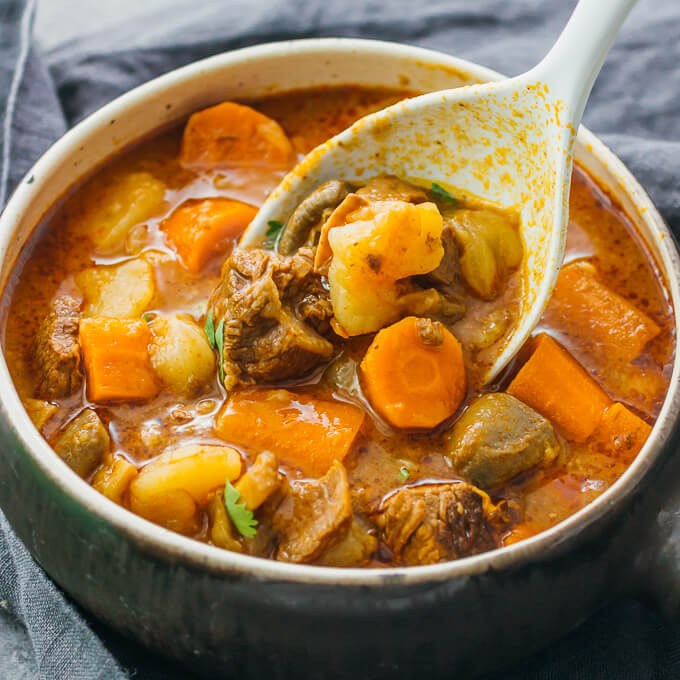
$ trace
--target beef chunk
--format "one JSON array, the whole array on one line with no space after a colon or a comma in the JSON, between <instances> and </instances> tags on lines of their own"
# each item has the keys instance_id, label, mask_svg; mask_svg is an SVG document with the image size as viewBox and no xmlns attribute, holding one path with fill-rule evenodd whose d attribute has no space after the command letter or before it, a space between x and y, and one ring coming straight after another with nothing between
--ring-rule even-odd
<instances>
[{"instance_id":1,"label":"beef chunk","mask_svg":"<svg viewBox=\"0 0 680 680\"><path fill-rule=\"evenodd\" d=\"M473 483L487 490L500 486L519 473L538 465L548 464L554 460L560 448L552 426L549 421L519 400L506 393L493 393L485 395L474 401L455 425L452 431L449 444L451 457L456 469Z\"/></svg>"},{"instance_id":2,"label":"beef chunk","mask_svg":"<svg viewBox=\"0 0 680 680\"><path fill-rule=\"evenodd\" d=\"M335 462L325 476L317 480L292 482L272 518L273 531L278 535L278 546L275 559L290 562L310 562L314 560L330 547L344 539L351 524L353 515L350 498L348 481L345 469L341 464Z\"/></svg>"},{"instance_id":3,"label":"beef chunk","mask_svg":"<svg viewBox=\"0 0 680 680\"><path fill-rule=\"evenodd\" d=\"M460 255L459 248L450 227L445 226L442 232L442 242L444 249L444 255L438 267L430 273L413 278L417 284L424 287L433 287L441 296L441 310L439 314L451 322L458 320L465 314L466 308L463 298L464 294L464 288L460 271Z\"/></svg>"},{"instance_id":4,"label":"beef chunk","mask_svg":"<svg viewBox=\"0 0 680 680\"><path fill-rule=\"evenodd\" d=\"M258 249L245 250L237 249L224 264L220 282L212 293L209 305L216 325L224 319L224 338L223 361L225 389L229 390L239 384L270 382L303 376L316 366L320 360L330 358L334 349L332 343L323 336L330 334L330 320L333 314L328 294L319 275L313 271L311 249L303 248L294 255L289 257Z\"/></svg>"},{"instance_id":5,"label":"beef chunk","mask_svg":"<svg viewBox=\"0 0 680 680\"><path fill-rule=\"evenodd\" d=\"M370 558L378 549L378 541L372 533L355 518L345 536L338 542L333 544L321 554L316 561L318 565L338 567L351 567L364 566Z\"/></svg>"},{"instance_id":6,"label":"beef chunk","mask_svg":"<svg viewBox=\"0 0 680 680\"><path fill-rule=\"evenodd\" d=\"M278 250L281 254L290 255L306 244L313 246L313 231L321 227L331 213L352 190L352 186L347 182L336 180L332 180L323 184L301 202L290 217L281 235L278 245Z\"/></svg>"},{"instance_id":7,"label":"beef chunk","mask_svg":"<svg viewBox=\"0 0 680 680\"><path fill-rule=\"evenodd\" d=\"M42 322L37 332L35 348L35 357L40 377L38 389L39 395L47 399L62 398L68 396L82 384L82 376L79 369L80 351L78 340L79 303L69 296L61 296L54 301L52 309Z\"/></svg>"},{"instance_id":8,"label":"beef chunk","mask_svg":"<svg viewBox=\"0 0 680 680\"><path fill-rule=\"evenodd\" d=\"M431 564L479 553L499 546L499 510L491 502L486 494L473 486L463 482L454 482L404 488L387 498L377 519L377 525L381 528L384 542L392 551L397 562L407 565Z\"/></svg>"},{"instance_id":9,"label":"beef chunk","mask_svg":"<svg viewBox=\"0 0 680 680\"><path fill-rule=\"evenodd\" d=\"M357 194L370 201L399 200L417 204L428 201L428 195L423 189L393 176L388 175L384 175L373 178L365 185L356 191Z\"/></svg>"},{"instance_id":10,"label":"beef chunk","mask_svg":"<svg viewBox=\"0 0 680 680\"><path fill-rule=\"evenodd\" d=\"M83 478L87 478L94 471L110 448L110 439L107 429L94 411L90 409L83 409L75 418L70 421L54 443L54 450L73 470Z\"/></svg>"}]
</instances>

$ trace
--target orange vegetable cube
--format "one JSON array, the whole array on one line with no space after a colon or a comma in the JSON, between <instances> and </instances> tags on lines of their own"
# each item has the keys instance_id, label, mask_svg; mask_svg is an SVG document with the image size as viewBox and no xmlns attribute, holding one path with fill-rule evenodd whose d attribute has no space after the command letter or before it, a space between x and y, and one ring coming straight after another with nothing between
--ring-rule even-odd
<instances>
[{"instance_id":1,"label":"orange vegetable cube","mask_svg":"<svg viewBox=\"0 0 680 680\"><path fill-rule=\"evenodd\" d=\"M582 337L596 348L612 357L628 362L636 358L648 342L659 334L660 328L654 321L624 298L600 282L593 266L583 262L567 264L560 272L547 313L549 319L555 318L555 323Z\"/></svg>"},{"instance_id":2,"label":"orange vegetable cube","mask_svg":"<svg viewBox=\"0 0 680 680\"><path fill-rule=\"evenodd\" d=\"M327 472L334 460L341 462L347 454L364 420L364 414L362 410L347 403L316 399L303 394L297 394L284 390L263 390L247 389L232 393L217 416L215 428L220 438L233 445L256 451L268 450L274 453L280 462L299 469L305 474L321 477Z\"/></svg>"},{"instance_id":3,"label":"orange vegetable cube","mask_svg":"<svg viewBox=\"0 0 680 680\"><path fill-rule=\"evenodd\" d=\"M610 398L586 371L567 351L548 335L543 334L538 338L534 352L514 378L506 391L536 410L558 427L568 439L578 442L583 442L591 435L600 422L607 407L612 403Z\"/></svg>"},{"instance_id":4,"label":"orange vegetable cube","mask_svg":"<svg viewBox=\"0 0 680 680\"><path fill-rule=\"evenodd\" d=\"M289 166L294 159L292 145L282 128L276 121L250 107L232 102L225 102L195 113L190 117L184 131L180 155L180 160L184 165L196 167L206 167L220 165L240 165L252 163L259 163L281 167Z\"/></svg>"},{"instance_id":5,"label":"orange vegetable cube","mask_svg":"<svg viewBox=\"0 0 680 680\"><path fill-rule=\"evenodd\" d=\"M152 338L147 324L140 320L122 319L103 317L82 318L79 327L79 340L83 356L83 363L86 375L88 398L93 402L141 401L155 396L158 390L156 378L152 368L147 347Z\"/></svg>"},{"instance_id":6,"label":"orange vegetable cube","mask_svg":"<svg viewBox=\"0 0 680 680\"><path fill-rule=\"evenodd\" d=\"M594 442L603 450L620 457L627 463L633 460L646 441L651 431L651 426L620 403L616 402L607 409L592 438Z\"/></svg>"},{"instance_id":7,"label":"orange vegetable cube","mask_svg":"<svg viewBox=\"0 0 680 680\"><path fill-rule=\"evenodd\" d=\"M193 273L198 273L208 260L214 255L225 252L228 248L230 240L237 238L257 213L257 208L235 200L224 198L188 199L161 223L161 228L166 234L167 241L180 257L184 266Z\"/></svg>"}]
</instances>

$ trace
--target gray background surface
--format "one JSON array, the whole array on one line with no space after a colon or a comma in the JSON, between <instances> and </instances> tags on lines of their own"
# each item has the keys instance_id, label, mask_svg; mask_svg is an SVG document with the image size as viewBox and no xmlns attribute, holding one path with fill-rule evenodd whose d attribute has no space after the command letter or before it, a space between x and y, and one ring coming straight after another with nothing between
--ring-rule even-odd
<instances>
[{"instance_id":1,"label":"gray background surface","mask_svg":"<svg viewBox=\"0 0 680 680\"><path fill-rule=\"evenodd\" d=\"M188 8L196 4L187 0L39 0L35 21L35 36L43 49L50 49L70 39L107 28L128 19L132 19L163 8L171 9Z\"/></svg>"}]
</instances>

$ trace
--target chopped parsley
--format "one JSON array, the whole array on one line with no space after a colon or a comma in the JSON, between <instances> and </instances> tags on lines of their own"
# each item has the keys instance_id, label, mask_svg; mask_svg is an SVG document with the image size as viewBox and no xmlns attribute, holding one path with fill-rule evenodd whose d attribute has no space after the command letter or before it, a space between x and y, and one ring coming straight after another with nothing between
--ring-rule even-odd
<instances>
[{"instance_id":1,"label":"chopped parsley","mask_svg":"<svg viewBox=\"0 0 680 680\"><path fill-rule=\"evenodd\" d=\"M404 483L408 480L410 476L410 472L408 470L405 466L402 466L399 471L399 478L402 483Z\"/></svg>"},{"instance_id":2,"label":"chopped parsley","mask_svg":"<svg viewBox=\"0 0 680 680\"><path fill-rule=\"evenodd\" d=\"M208 313L204 327L207 338L210 345L213 349L217 348L213 315L212 309Z\"/></svg>"},{"instance_id":3,"label":"chopped parsley","mask_svg":"<svg viewBox=\"0 0 680 680\"><path fill-rule=\"evenodd\" d=\"M224 502L226 510L232 522L241 535L247 538L251 538L256 535L258 522L254 519L252 511L247 508L244 503L239 503L240 495L227 478L224 493Z\"/></svg>"},{"instance_id":4,"label":"chopped parsley","mask_svg":"<svg viewBox=\"0 0 680 680\"><path fill-rule=\"evenodd\" d=\"M457 203L458 199L451 194L443 187L436 182L432 182L430 193L433 194L436 199L447 202Z\"/></svg>"},{"instance_id":5,"label":"chopped parsley","mask_svg":"<svg viewBox=\"0 0 680 680\"><path fill-rule=\"evenodd\" d=\"M221 319L214 334L215 341L216 347L218 351L219 371L220 379L223 383L225 375L224 372L223 359L224 337L224 319Z\"/></svg>"},{"instance_id":6,"label":"chopped parsley","mask_svg":"<svg viewBox=\"0 0 680 680\"><path fill-rule=\"evenodd\" d=\"M156 316L151 312L147 312L143 314L143 319L146 324L150 324Z\"/></svg>"},{"instance_id":7,"label":"chopped parsley","mask_svg":"<svg viewBox=\"0 0 680 680\"><path fill-rule=\"evenodd\" d=\"M274 240L276 239L284 226L283 222L276 220L268 220L268 228L266 231L266 235L269 239Z\"/></svg>"}]
</instances>

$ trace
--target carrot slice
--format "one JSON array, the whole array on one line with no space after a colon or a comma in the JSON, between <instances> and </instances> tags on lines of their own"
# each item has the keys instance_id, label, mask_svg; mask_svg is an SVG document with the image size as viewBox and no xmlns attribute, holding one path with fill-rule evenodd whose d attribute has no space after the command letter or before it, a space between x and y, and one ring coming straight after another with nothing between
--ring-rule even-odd
<instances>
[{"instance_id":1,"label":"carrot slice","mask_svg":"<svg viewBox=\"0 0 680 680\"><path fill-rule=\"evenodd\" d=\"M287 166L293 161L293 149L291 143L280 125L274 120L250 107L231 102L224 102L220 104L195 113L190 117L184 131L180 155L180 160L184 165L196 167L207 167L217 165L237 165L257 162L277 166Z\"/></svg>"},{"instance_id":2,"label":"carrot slice","mask_svg":"<svg viewBox=\"0 0 680 680\"><path fill-rule=\"evenodd\" d=\"M83 356L83 362L87 379L87 396L93 402L132 401L141 401L155 396L158 390L156 379L150 361L147 347L152 337L147 324L140 320L120 319L105 317L82 318L79 327L79 340Z\"/></svg>"},{"instance_id":3,"label":"carrot slice","mask_svg":"<svg viewBox=\"0 0 680 680\"><path fill-rule=\"evenodd\" d=\"M361 373L368 398L374 409L391 425L401 428L432 428L453 414L459 406L466 392L466 377L462 349L458 340L440 323L414 317L408 317L379 331L361 363Z\"/></svg>"},{"instance_id":4,"label":"carrot slice","mask_svg":"<svg viewBox=\"0 0 680 680\"><path fill-rule=\"evenodd\" d=\"M648 342L659 334L660 328L654 321L624 298L611 290L598 280L595 268L585 262L577 262L565 266L561 271L548 310L549 317L554 316L556 324L565 328L591 342L601 351L606 352L607 356L628 362L636 358Z\"/></svg>"},{"instance_id":5,"label":"carrot slice","mask_svg":"<svg viewBox=\"0 0 680 680\"><path fill-rule=\"evenodd\" d=\"M346 403L322 400L284 390L263 390L247 389L233 393L225 403L216 419L215 429L223 440L234 445L258 451L269 450L276 454L279 460L312 476L322 476L327 472L334 460L341 462L347 454L363 422L364 414L360 409Z\"/></svg>"},{"instance_id":6,"label":"carrot slice","mask_svg":"<svg viewBox=\"0 0 680 680\"><path fill-rule=\"evenodd\" d=\"M607 409L592 438L595 444L605 451L620 457L629 463L637 455L646 441L651 431L651 426L628 409L623 404L616 402Z\"/></svg>"},{"instance_id":7,"label":"carrot slice","mask_svg":"<svg viewBox=\"0 0 680 680\"><path fill-rule=\"evenodd\" d=\"M508 388L508 392L539 412L561 430L568 439L578 442L585 441L593 432L601 420L606 408L613 402L597 383L573 357L550 336L543 334L538 338L534 352L515 377Z\"/></svg>"},{"instance_id":8,"label":"carrot slice","mask_svg":"<svg viewBox=\"0 0 680 680\"><path fill-rule=\"evenodd\" d=\"M208 199L191 199L186 201L161 223L161 228L166 234L167 240L180 257L184 266L191 271L197 274L211 257L228 249L229 240L237 238L258 212L255 207L235 200L224 198L210 198Z\"/></svg>"}]
</instances>

